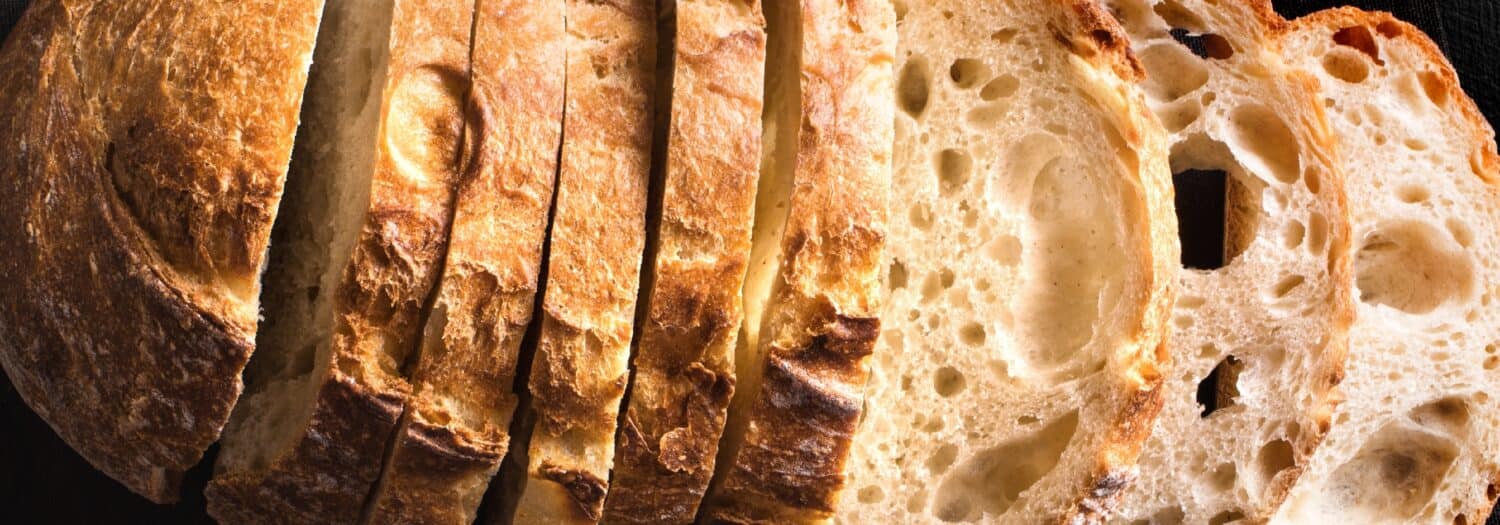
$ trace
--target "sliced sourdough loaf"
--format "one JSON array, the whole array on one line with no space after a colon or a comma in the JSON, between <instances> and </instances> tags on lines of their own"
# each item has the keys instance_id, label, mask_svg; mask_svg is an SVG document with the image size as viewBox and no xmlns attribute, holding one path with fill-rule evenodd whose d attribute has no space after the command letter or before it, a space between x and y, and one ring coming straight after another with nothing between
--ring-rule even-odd
<instances>
[{"instance_id":1,"label":"sliced sourdough loaf","mask_svg":"<svg viewBox=\"0 0 1500 525\"><path fill-rule=\"evenodd\" d=\"M1141 72L1118 25L1098 4L1085 1L1014 0L976 3L948 0L898 5L897 104L887 278L889 288L867 392L867 406L850 456L846 490L834 518L845 523L968 521L995 523L1097 522L1135 474L1134 463L1160 403L1165 331L1179 255L1164 133L1133 84Z\"/></svg>"},{"instance_id":2,"label":"sliced sourdough loaf","mask_svg":"<svg viewBox=\"0 0 1500 525\"><path fill-rule=\"evenodd\" d=\"M890 2L880 0L848 3L826 0L767 2L769 49L763 170L759 191L753 254L744 294L746 321L737 358L737 392L721 449L720 475L705 511L708 521L789 523L829 518L843 486L845 460L861 412L868 357L878 335L894 112L892 68L896 42L894 11Z\"/></svg>"},{"instance_id":3,"label":"sliced sourdough loaf","mask_svg":"<svg viewBox=\"0 0 1500 525\"><path fill-rule=\"evenodd\" d=\"M0 49L0 248L0 364L24 401L90 463L140 495L159 503L176 501L180 477L218 437L242 389L241 372L255 347L261 270L283 186L322 7L322 0L250 0L239 2L100 2L37 0Z\"/></svg>"},{"instance_id":4,"label":"sliced sourdough loaf","mask_svg":"<svg viewBox=\"0 0 1500 525\"><path fill-rule=\"evenodd\" d=\"M414 393L395 437L382 482L372 497L371 523L473 523L479 503L508 449L510 423L517 401L514 393L519 347L533 312L553 193L562 128L565 51L563 0L481 0L474 11L471 90L465 142L468 156L458 192L443 274L413 368Z\"/></svg>"},{"instance_id":5,"label":"sliced sourdough loaf","mask_svg":"<svg viewBox=\"0 0 1500 525\"><path fill-rule=\"evenodd\" d=\"M1342 9L1317 13L1295 21L1283 52L1289 62L1318 77L1332 127L1342 149L1353 218L1354 272L1359 294L1358 319L1352 331L1350 363L1331 430L1272 522L1287 523L1483 523L1496 498L1500 470L1500 300L1500 262L1494 255L1500 248L1500 168L1493 131L1459 87L1455 73L1433 43L1417 29L1386 14Z\"/></svg>"},{"instance_id":6,"label":"sliced sourdough loaf","mask_svg":"<svg viewBox=\"0 0 1500 525\"><path fill-rule=\"evenodd\" d=\"M675 10L671 94L660 214L651 227L656 231L640 300L647 302L633 363L633 377L617 440L614 471L601 520L611 523L686 523L693 520L714 469L716 454L734 384L733 355L742 318L741 289L751 249L751 236L761 148L761 120L765 57L765 24L759 0L737 1L681 0L665 7Z\"/></svg>"},{"instance_id":7,"label":"sliced sourdough loaf","mask_svg":"<svg viewBox=\"0 0 1500 525\"><path fill-rule=\"evenodd\" d=\"M650 183L657 42L656 4L650 0L602 4L587 0L567 0L567 74L566 113L557 198L550 235L550 252L539 340L532 360L529 380L533 418L525 482L514 519L516 523L593 523L600 519L613 463L618 414L629 377L629 360L646 227L646 207Z\"/></svg>"},{"instance_id":8,"label":"sliced sourdough loaf","mask_svg":"<svg viewBox=\"0 0 1500 525\"><path fill-rule=\"evenodd\" d=\"M248 396L238 405L225 433L215 475L207 489L209 513L223 523L288 522L349 523L359 519L362 505L379 475L384 451L411 389L403 367L420 342L423 308L436 282L445 248L464 125L462 106L468 83L472 5L432 0L396 0L392 2L329 2L322 29L283 215L273 236L276 246L267 278L266 319L258 341L262 350L247 371Z\"/></svg>"},{"instance_id":9,"label":"sliced sourdough loaf","mask_svg":"<svg viewBox=\"0 0 1500 525\"><path fill-rule=\"evenodd\" d=\"M1327 430L1347 347L1347 332L1353 317L1349 225L1343 177L1312 78L1286 65L1279 56L1278 39L1285 22L1263 1L1219 2L1200 0L1108 0L1146 69L1146 100L1168 129L1184 232L1203 227L1204 216L1190 223L1191 208L1210 208L1224 235L1185 236L1183 253L1221 255L1214 260L1184 259L1168 342L1173 361L1164 383L1165 404L1140 462L1140 479L1126 491L1114 521L1209 523L1242 519L1262 523L1273 511Z\"/></svg>"}]
</instances>

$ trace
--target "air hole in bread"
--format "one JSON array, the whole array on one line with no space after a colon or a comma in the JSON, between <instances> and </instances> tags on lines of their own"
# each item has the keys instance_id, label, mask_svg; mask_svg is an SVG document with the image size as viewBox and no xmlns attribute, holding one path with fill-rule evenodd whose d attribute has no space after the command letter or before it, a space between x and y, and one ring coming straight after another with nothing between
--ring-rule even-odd
<instances>
[{"instance_id":1,"label":"air hole in bread","mask_svg":"<svg viewBox=\"0 0 1500 525\"><path fill-rule=\"evenodd\" d=\"M1450 98L1447 84L1438 73L1431 71L1424 71L1418 74L1418 78L1426 96L1435 106L1442 107L1447 104Z\"/></svg>"},{"instance_id":2,"label":"air hole in bread","mask_svg":"<svg viewBox=\"0 0 1500 525\"><path fill-rule=\"evenodd\" d=\"M1458 449L1450 439L1429 432L1403 421L1392 421L1371 436L1351 459L1336 469L1317 493L1309 495L1292 507L1294 521L1325 522L1335 516L1342 523L1410 522L1417 518L1432 498L1458 454Z\"/></svg>"},{"instance_id":3,"label":"air hole in bread","mask_svg":"<svg viewBox=\"0 0 1500 525\"><path fill-rule=\"evenodd\" d=\"M957 458L958 452L958 447L949 443L942 445L929 456L925 464L928 470L934 474L941 474L947 471Z\"/></svg>"},{"instance_id":4,"label":"air hole in bread","mask_svg":"<svg viewBox=\"0 0 1500 525\"><path fill-rule=\"evenodd\" d=\"M992 104L978 105L967 111L965 115L965 122L970 126L976 128L984 128L993 127L1001 123L1004 116L1010 108L1010 104L1000 103L990 103Z\"/></svg>"},{"instance_id":5,"label":"air hole in bread","mask_svg":"<svg viewBox=\"0 0 1500 525\"><path fill-rule=\"evenodd\" d=\"M868 485L857 491L857 498L861 503L874 504L882 502L885 497L885 492L881 487L873 485Z\"/></svg>"},{"instance_id":6,"label":"air hole in bread","mask_svg":"<svg viewBox=\"0 0 1500 525\"><path fill-rule=\"evenodd\" d=\"M1005 266L1014 266L1019 264L1023 249L1019 239L1012 235L1003 235L992 240L988 245L990 254L996 261Z\"/></svg>"},{"instance_id":7,"label":"air hole in bread","mask_svg":"<svg viewBox=\"0 0 1500 525\"><path fill-rule=\"evenodd\" d=\"M1386 37L1392 39L1400 37L1404 34L1404 30L1401 24L1390 21L1383 21L1376 25L1377 32Z\"/></svg>"},{"instance_id":8,"label":"air hole in bread","mask_svg":"<svg viewBox=\"0 0 1500 525\"><path fill-rule=\"evenodd\" d=\"M893 290L903 288L907 285L908 277L908 272L905 264L898 260L893 260L890 265L887 282L889 289Z\"/></svg>"},{"instance_id":9,"label":"air hole in bread","mask_svg":"<svg viewBox=\"0 0 1500 525\"><path fill-rule=\"evenodd\" d=\"M1201 17L1175 0L1164 0L1152 6L1152 10L1168 25L1174 28L1180 28L1200 32L1207 28Z\"/></svg>"},{"instance_id":10,"label":"air hole in bread","mask_svg":"<svg viewBox=\"0 0 1500 525\"><path fill-rule=\"evenodd\" d=\"M1221 493L1229 491L1235 486L1235 482L1237 478L1237 466L1232 462L1224 462L1215 467L1208 475L1209 484Z\"/></svg>"},{"instance_id":11,"label":"air hole in bread","mask_svg":"<svg viewBox=\"0 0 1500 525\"><path fill-rule=\"evenodd\" d=\"M921 230L929 230L933 225L933 215L929 205L924 202L918 202L909 209L908 217L911 224L915 227Z\"/></svg>"},{"instance_id":12,"label":"air hole in bread","mask_svg":"<svg viewBox=\"0 0 1500 525\"><path fill-rule=\"evenodd\" d=\"M1205 418L1217 411L1232 406L1236 403L1238 395L1237 379L1242 366L1239 360L1233 356L1227 356L1214 367L1209 374L1198 383L1196 394L1196 400L1203 408L1199 415Z\"/></svg>"},{"instance_id":13,"label":"air hole in bread","mask_svg":"<svg viewBox=\"0 0 1500 525\"><path fill-rule=\"evenodd\" d=\"M920 119L927 106L930 87L930 77L926 58L921 56L915 56L908 59L899 74L897 82L897 102L901 110L915 119Z\"/></svg>"},{"instance_id":14,"label":"air hole in bread","mask_svg":"<svg viewBox=\"0 0 1500 525\"><path fill-rule=\"evenodd\" d=\"M1273 481L1277 475L1293 466L1295 462L1294 450L1290 443L1282 438L1265 443L1258 452L1256 458L1256 464L1259 471L1260 479L1263 485L1274 485Z\"/></svg>"},{"instance_id":15,"label":"air hole in bread","mask_svg":"<svg viewBox=\"0 0 1500 525\"><path fill-rule=\"evenodd\" d=\"M1296 248L1301 245L1305 237L1306 229L1304 225L1300 222L1295 220L1290 220L1283 226L1282 233L1282 246L1288 250Z\"/></svg>"},{"instance_id":16,"label":"air hole in bread","mask_svg":"<svg viewBox=\"0 0 1500 525\"><path fill-rule=\"evenodd\" d=\"M1412 138L1403 139L1403 145L1407 148L1413 151L1426 151L1430 146L1426 142L1420 139Z\"/></svg>"},{"instance_id":17,"label":"air hole in bread","mask_svg":"<svg viewBox=\"0 0 1500 525\"><path fill-rule=\"evenodd\" d=\"M1245 515L1241 511L1235 510L1229 510L1218 513L1208 520L1208 525L1224 525L1235 521L1244 519Z\"/></svg>"},{"instance_id":18,"label":"air hole in bread","mask_svg":"<svg viewBox=\"0 0 1500 525\"><path fill-rule=\"evenodd\" d=\"M1289 184L1297 180L1301 172L1300 153L1300 144L1285 121L1274 110L1259 104L1244 104L1233 109L1229 116L1230 131L1228 145L1238 159L1252 172L1262 176L1269 176L1271 180Z\"/></svg>"},{"instance_id":19,"label":"air hole in bread","mask_svg":"<svg viewBox=\"0 0 1500 525\"><path fill-rule=\"evenodd\" d=\"M1469 403L1461 397L1446 397L1415 407L1409 412L1408 417L1414 422L1428 429L1438 430L1451 436L1465 436L1470 418L1470 412Z\"/></svg>"},{"instance_id":20,"label":"air hole in bread","mask_svg":"<svg viewBox=\"0 0 1500 525\"><path fill-rule=\"evenodd\" d=\"M1283 278L1273 285L1270 290L1270 295L1276 299L1281 299L1288 296L1305 282L1305 278L1300 275L1291 275Z\"/></svg>"},{"instance_id":21,"label":"air hole in bread","mask_svg":"<svg viewBox=\"0 0 1500 525\"><path fill-rule=\"evenodd\" d=\"M1432 194L1426 187L1413 184L1408 184L1400 187L1397 191L1397 196L1402 202L1409 203L1419 203L1428 200Z\"/></svg>"},{"instance_id":22,"label":"air hole in bread","mask_svg":"<svg viewBox=\"0 0 1500 525\"><path fill-rule=\"evenodd\" d=\"M895 0L893 3L893 9L897 23L898 22L902 21L910 10L910 7L907 0Z\"/></svg>"},{"instance_id":23,"label":"air hole in bread","mask_svg":"<svg viewBox=\"0 0 1500 525\"><path fill-rule=\"evenodd\" d=\"M936 170L939 177L939 186L943 195L951 195L961 190L968 181L973 170L973 160L968 151L961 149L949 148L941 151L936 158Z\"/></svg>"},{"instance_id":24,"label":"air hole in bread","mask_svg":"<svg viewBox=\"0 0 1500 525\"><path fill-rule=\"evenodd\" d=\"M1174 101L1195 91L1205 85L1209 79L1209 71L1205 64L1185 47L1168 43L1157 43L1141 51L1139 56L1148 74L1143 86L1147 94L1157 101Z\"/></svg>"},{"instance_id":25,"label":"air hole in bread","mask_svg":"<svg viewBox=\"0 0 1500 525\"><path fill-rule=\"evenodd\" d=\"M1461 246L1450 236L1423 222L1401 221L1382 225L1366 237L1356 256L1357 283L1361 301L1366 303L1386 306L1411 314L1426 314L1451 301L1470 296L1474 287L1473 263Z\"/></svg>"},{"instance_id":26,"label":"air hole in bread","mask_svg":"<svg viewBox=\"0 0 1500 525\"><path fill-rule=\"evenodd\" d=\"M1208 59L1227 59L1232 57L1235 52L1231 43L1223 36L1211 33L1196 34L1185 29L1175 28L1170 31L1170 35L1180 44L1188 49L1199 58Z\"/></svg>"},{"instance_id":27,"label":"air hole in bread","mask_svg":"<svg viewBox=\"0 0 1500 525\"><path fill-rule=\"evenodd\" d=\"M983 86L980 91L980 99L987 101L993 101L1012 96L1019 89L1020 81L1016 76L1006 73L992 79Z\"/></svg>"},{"instance_id":28,"label":"air hole in bread","mask_svg":"<svg viewBox=\"0 0 1500 525\"><path fill-rule=\"evenodd\" d=\"M1307 249L1313 253L1322 253L1326 246L1328 231L1328 222L1324 215L1318 212L1313 212L1309 214L1307 238Z\"/></svg>"},{"instance_id":29,"label":"air hole in bread","mask_svg":"<svg viewBox=\"0 0 1500 525\"><path fill-rule=\"evenodd\" d=\"M1336 47L1325 54L1322 59L1321 64L1324 70L1331 76L1344 82L1356 84L1361 83L1369 77L1370 71L1369 66L1364 57L1360 56L1359 52L1353 49L1344 47Z\"/></svg>"},{"instance_id":30,"label":"air hole in bread","mask_svg":"<svg viewBox=\"0 0 1500 525\"><path fill-rule=\"evenodd\" d=\"M1185 511L1180 507L1173 506L1161 509L1156 512L1147 520L1140 520L1132 525L1182 525L1185 520Z\"/></svg>"},{"instance_id":31,"label":"air hole in bread","mask_svg":"<svg viewBox=\"0 0 1500 525\"><path fill-rule=\"evenodd\" d=\"M1201 297L1186 295L1181 295L1176 303L1176 307L1189 310L1199 308L1205 304L1207 300Z\"/></svg>"},{"instance_id":32,"label":"air hole in bread","mask_svg":"<svg viewBox=\"0 0 1500 525\"><path fill-rule=\"evenodd\" d=\"M989 76L989 71L982 61L970 58L958 58L949 66L949 77L956 86L962 89L966 89L974 87L981 81Z\"/></svg>"},{"instance_id":33,"label":"air hole in bread","mask_svg":"<svg viewBox=\"0 0 1500 525\"><path fill-rule=\"evenodd\" d=\"M1014 40L1019 31L1014 28L1005 28L993 32L990 36L991 40L1003 44L1009 43Z\"/></svg>"},{"instance_id":34,"label":"air hole in bread","mask_svg":"<svg viewBox=\"0 0 1500 525\"><path fill-rule=\"evenodd\" d=\"M1340 29L1332 35L1333 41L1340 46L1345 46L1356 50L1371 58L1378 65L1385 65L1380 56L1380 52L1378 44L1369 29L1363 26L1352 26Z\"/></svg>"},{"instance_id":35,"label":"air hole in bread","mask_svg":"<svg viewBox=\"0 0 1500 525\"><path fill-rule=\"evenodd\" d=\"M960 329L959 333L961 341L971 346L979 346L985 343L987 336L986 330L982 325L973 322L969 322Z\"/></svg>"},{"instance_id":36,"label":"air hole in bread","mask_svg":"<svg viewBox=\"0 0 1500 525\"><path fill-rule=\"evenodd\" d=\"M935 516L944 521L961 521L974 519L981 515L1000 516L1015 503L1022 493L1053 469L1077 430L1079 414L1075 411L1054 419L1044 427L1014 438L1008 442L975 454L953 469L941 483L935 494L934 508Z\"/></svg>"},{"instance_id":37,"label":"air hole in bread","mask_svg":"<svg viewBox=\"0 0 1500 525\"><path fill-rule=\"evenodd\" d=\"M1468 525L1468 520L1466 516L1462 514L1458 514L1453 516L1453 525ZM1454 506L1458 506L1462 503L1456 501L1451 504Z\"/></svg>"},{"instance_id":38,"label":"air hole in bread","mask_svg":"<svg viewBox=\"0 0 1500 525\"><path fill-rule=\"evenodd\" d=\"M1157 113L1165 128L1171 132L1179 132L1196 121L1201 117L1203 106L1198 100L1188 99L1182 99L1160 108Z\"/></svg>"},{"instance_id":39,"label":"air hole in bread","mask_svg":"<svg viewBox=\"0 0 1500 525\"><path fill-rule=\"evenodd\" d=\"M940 368L935 372L933 380L934 389L937 394L943 397L950 397L956 395L961 392L966 388L966 379L963 373L950 366L945 366Z\"/></svg>"},{"instance_id":40,"label":"air hole in bread","mask_svg":"<svg viewBox=\"0 0 1500 525\"><path fill-rule=\"evenodd\" d=\"M1225 211L1227 175L1223 170L1188 170L1172 175L1175 191L1175 209L1178 217L1181 246L1181 263L1185 268L1208 270L1220 268L1225 265Z\"/></svg>"}]
</instances>

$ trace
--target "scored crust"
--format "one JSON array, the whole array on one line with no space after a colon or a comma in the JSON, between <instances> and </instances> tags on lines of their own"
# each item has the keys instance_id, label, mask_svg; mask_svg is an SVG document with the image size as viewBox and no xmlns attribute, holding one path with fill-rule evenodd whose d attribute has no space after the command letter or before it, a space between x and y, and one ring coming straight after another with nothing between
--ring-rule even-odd
<instances>
[{"instance_id":1,"label":"scored crust","mask_svg":"<svg viewBox=\"0 0 1500 525\"><path fill-rule=\"evenodd\" d=\"M1342 376L1353 306L1351 297L1348 212L1343 189L1344 176L1311 79L1286 66L1277 56L1277 34L1285 24L1265 2L1211 3L1194 0L1161 1L1113 0L1107 2L1125 27L1146 70L1145 97L1170 134L1172 169L1187 177L1208 177L1199 170L1223 171L1225 179L1225 235L1222 268L1182 270L1169 345L1174 362L1163 389L1167 400L1140 463L1141 479L1127 490L1114 521L1127 522L1180 516L1189 523L1246 517L1253 522L1267 520L1325 433L1336 397L1332 392ZM1217 380L1216 404L1202 405L1195 397L1210 377ZM1180 195L1178 201L1201 201L1212 196ZM1194 52L1191 38L1203 39L1206 49ZM1185 43L1169 31L1187 31Z\"/></svg>"},{"instance_id":2,"label":"scored crust","mask_svg":"<svg viewBox=\"0 0 1500 525\"><path fill-rule=\"evenodd\" d=\"M206 490L209 513L220 521L244 523L292 521L354 523L381 471L384 451L412 390L401 368L419 343L424 304L436 283L446 244L451 203L459 177L457 161L464 128L460 103L469 78L469 53L472 7L435 0L396 0L389 8L389 39L373 44L388 46L388 61L373 82L380 94L378 121L368 172L337 173L315 161L297 174L304 177L346 177L370 181L365 200L343 204L364 209L345 266L326 270L336 275L332 289L313 288L313 293L331 293L331 329L318 340L304 343L319 347L315 356L302 356L310 370L301 372L315 389L309 397L260 386L237 411L226 435L215 476ZM286 409L293 414L307 409L306 420L279 422L265 406L309 403L311 407ZM339 113L340 104L363 102L322 100L333 114L321 123L336 129L346 126ZM388 8L384 6L336 4L343 24L358 11ZM344 89L347 78L325 78L319 89ZM258 434L279 423L285 435L269 439ZM301 348L275 348L279 352L282 359ZM357 149L355 144L331 144L326 147ZM325 45L337 35L319 39Z\"/></svg>"},{"instance_id":3,"label":"scored crust","mask_svg":"<svg viewBox=\"0 0 1500 525\"><path fill-rule=\"evenodd\" d=\"M283 184L322 5L319 0L255 1L228 3L35 1L0 50L0 159L0 249L3 253L0 311L0 362L22 398L84 459L137 493L159 504L176 501L180 477L216 439L242 389L240 375L254 347L261 268Z\"/></svg>"},{"instance_id":4,"label":"scored crust","mask_svg":"<svg viewBox=\"0 0 1500 525\"><path fill-rule=\"evenodd\" d=\"M770 165L769 169L786 169L790 195L779 237L755 240L779 245L778 263L763 269L775 274L762 326L745 326L761 337L746 335L746 343L756 345L753 358L739 364L741 394L751 400L737 403L720 455L728 461L705 510L707 520L729 522L800 522L829 518L843 484L844 463L861 410L866 363L879 332L881 287L894 112L892 66L895 49L895 14L890 2L878 0L839 4L829 0L806 0L767 7L774 37L790 40L771 45L794 59L773 66L785 69L781 82L801 84L781 88L791 100L767 101L767 106L800 113L801 117L778 143L795 148L793 166ZM745 302L768 300L746 294Z\"/></svg>"},{"instance_id":5,"label":"scored crust","mask_svg":"<svg viewBox=\"0 0 1500 525\"><path fill-rule=\"evenodd\" d=\"M614 473L603 516L603 522L684 523L692 521L714 469L715 457L734 383L733 351L742 316L740 292L749 254L760 149L765 39L760 1L740 2L681 2L676 5L675 61L662 202L655 249L645 290L646 311L634 360L632 386L618 438Z\"/></svg>"},{"instance_id":6,"label":"scored crust","mask_svg":"<svg viewBox=\"0 0 1500 525\"><path fill-rule=\"evenodd\" d=\"M1493 131L1458 84L1457 76L1436 45L1415 27L1385 13L1343 8L1317 12L1294 21L1285 37L1284 57L1321 81L1321 99L1342 148L1361 153L1345 157L1356 247L1352 280L1359 288L1359 318L1351 332L1352 353L1333 427L1274 518L1280 522L1428 522L1483 523L1496 501L1500 470L1494 451L1500 448L1500 424L1495 417L1500 391L1500 357L1495 356L1500 314L1492 298L1500 270L1490 255L1500 243L1495 226L1500 220L1500 164Z\"/></svg>"},{"instance_id":7,"label":"scored crust","mask_svg":"<svg viewBox=\"0 0 1500 525\"><path fill-rule=\"evenodd\" d=\"M837 503L834 520L847 523L953 521L997 523L1099 522L1134 475L1134 463L1161 402L1159 371L1167 361L1163 338L1178 258L1165 137L1132 83L1142 72L1117 24L1096 3L1017 1L984 3L930 2L898 5L897 107L886 281L888 290L866 392L866 407L848 459L847 489Z\"/></svg>"},{"instance_id":8,"label":"scored crust","mask_svg":"<svg viewBox=\"0 0 1500 525\"><path fill-rule=\"evenodd\" d=\"M484 492L508 450L510 421L517 402L513 391L520 344L532 315L553 192L562 127L564 83L564 1L491 0L479 2L474 14L471 103L465 140L473 150L459 189L444 271L413 372L416 389L398 432L373 504L372 523L472 523Z\"/></svg>"},{"instance_id":9,"label":"scored crust","mask_svg":"<svg viewBox=\"0 0 1500 525\"><path fill-rule=\"evenodd\" d=\"M587 0L567 1L568 38L567 107L556 205L550 235L548 272L540 332L529 380L534 425L530 437L526 483L516 508L515 523L592 523L600 518L614 457L616 425L629 374L629 360L646 226L646 211L651 169L654 77L656 70L656 3L646 0L601 4Z\"/></svg>"}]
</instances>

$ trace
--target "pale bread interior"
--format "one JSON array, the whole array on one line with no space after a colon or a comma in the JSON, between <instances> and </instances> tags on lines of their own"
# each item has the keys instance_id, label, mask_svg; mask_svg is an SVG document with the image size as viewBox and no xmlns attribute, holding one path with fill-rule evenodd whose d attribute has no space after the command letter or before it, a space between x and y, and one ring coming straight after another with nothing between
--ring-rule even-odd
<instances>
[{"instance_id":1,"label":"pale bread interior","mask_svg":"<svg viewBox=\"0 0 1500 525\"><path fill-rule=\"evenodd\" d=\"M272 255L263 286L264 319L257 340L257 351L245 374L247 388L225 429L218 468L222 470L262 469L295 443L310 419L315 394L330 365L330 339L333 328L333 299L368 210L372 169L375 161L393 7L391 0L364 2L328 2L318 40L285 194L272 241Z\"/></svg>"},{"instance_id":2,"label":"pale bread interior","mask_svg":"<svg viewBox=\"0 0 1500 525\"><path fill-rule=\"evenodd\" d=\"M1500 467L1493 452L1500 449L1500 413L1496 390L1500 383L1500 324L1500 260L1493 255L1500 246L1500 194L1495 187L1494 135L1458 87L1449 67L1411 26L1373 16L1364 20L1322 21L1298 26L1287 43L1285 55L1319 80L1330 124L1343 150L1354 214L1355 272L1360 302L1342 404L1335 414L1333 428L1273 523L1482 523L1495 497Z\"/></svg>"},{"instance_id":3,"label":"pale bread interior","mask_svg":"<svg viewBox=\"0 0 1500 525\"><path fill-rule=\"evenodd\" d=\"M1143 87L1148 103L1169 131L1172 170L1182 177L1208 177L1211 169L1225 172L1225 196L1184 194L1179 186L1179 201L1224 199L1223 267L1182 270L1168 343L1174 359L1164 387L1166 401L1140 461L1140 477L1127 491L1113 520L1123 523L1221 523L1239 519L1264 520L1298 470L1294 468L1316 444L1327 422L1332 378L1337 372L1348 322L1350 286L1343 277L1349 249L1337 170L1313 97L1314 89L1275 55L1271 36L1248 3L1216 4L1200 0L1112 0L1107 3L1127 31L1148 75Z\"/></svg>"},{"instance_id":4,"label":"pale bread interior","mask_svg":"<svg viewBox=\"0 0 1500 525\"><path fill-rule=\"evenodd\" d=\"M1166 175L1162 152L1138 152L1128 133L1128 87L1109 71L1072 55L1046 27L1069 9L1041 1L969 2L898 2L897 107L891 211L887 249L889 298L881 318L883 331L875 351L863 422L850 457L849 482L836 518L843 523L959 521L1030 523L1059 518L1082 498L1130 384L1123 369L1142 349L1135 348L1149 304L1152 257L1145 195L1138 169L1149 163Z\"/></svg>"}]
</instances>

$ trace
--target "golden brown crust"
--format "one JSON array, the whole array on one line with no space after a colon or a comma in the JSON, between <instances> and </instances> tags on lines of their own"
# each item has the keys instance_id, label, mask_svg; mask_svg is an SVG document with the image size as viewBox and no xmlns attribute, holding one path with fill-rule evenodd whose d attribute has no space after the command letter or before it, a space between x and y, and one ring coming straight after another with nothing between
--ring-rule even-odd
<instances>
[{"instance_id":1,"label":"golden brown crust","mask_svg":"<svg viewBox=\"0 0 1500 525\"><path fill-rule=\"evenodd\" d=\"M441 101L459 99L469 74L470 7L434 0L397 0L394 7L380 128L367 214L334 298L334 329L331 342L332 363L316 395L314 414L288 451L276 454L264 468L219 472L208 489L210 514L223 521L244 522L283 521L354 522L380 471L386 446L412 389L399 368L419 342L423 307L434 286L445 248L453 191L458 179L457 160L463 127L463 115ZM409 133L425 133L415 140Z\"/></svg>"},{"instance_id":2,"label":"golden brown crust","mask_svg":"<svg viewBox=\"0 0 1500 525\"><path fill-rule=\"evenodd\" d=\"M711 475L733 385L732 353L742 315L739 292L746 271L759 162L765 36L759 0L727 2L684 2L677 5L673 94L657 252L653 255L654 280L634 366L634 382L617 449L613 485L605 504L603 522L691 522Z\"/></svg>"},{"instance_id":3,"label":"golden brown crust","mask_svg":"<svg viewBox=\"0 0 1500 525\"><path fill-rule=\"evenodd\" d=\"M550 258L540 334L529 379L535 423L530 440L529 477L515 521L553 523L572 517L573 521L594 522L601 517L612 462L618 413L629 377L629 357L645 232L651 161L654 76L656 68L656 9L652 0L632 0L601 4L588 0L568 0L567 13L569 34L566 111L557 200L550 236Z\"/></svg>"},{"instance_id":4,"label":"golden brown crust","mask_svg":"<svg viewBox=\"0 0 1500 525\"><path fill-rule=\"evenodd\" d=\"M1139 81L1145 78L1145 69L1131 49L1130 40L1113 16L1095 0L1063 0L1071 16L1065 16L1060 9L1059 19L1049 29L1057 40L1073 53L1100 66L1109 68L1126 81Z\"/></svg>"},{"instance_id":5,"label":"golden brown crust","mask_svg":"<svg viewBox=\"0 0 1500 525\"><path fill-rule=\"evenodd\" d=\"M408 409L408 424L397 432L382 487L374 497L372 523L471 523L486 486L506 453L511 415L517 402L513 389L520 341L531 318L552 197L563 114L564 13L562 0L536 1L479 1L473 13L472 80L466 142L472 150L458 194L444 272L413 377L417 390ZM463 20L465 36L471 26Z\"/></svg>"},{"instance_id":6,"label":"golden brown crust","mask_svg":"<svg viewBox=\"0 0 1500 525\"><path fill-rule=\"evenodd\" d=\"M154 502L176 501L178 479L217 437L241 389L240 374L253 348L258 276L284 179L321 7L319 0L239 2L235 4L55 1L36 1L0 50L0 158L0 251L6 253L0 290L0 362L20 394L72 447L99 469Z\"/></svg>"},{"instance_id":7,"label":"golden brown crust","mask_svg":"<svg viewBox=\"0 0 1500 525\"><path fill-rule=\"evenodd\" d=\"M802 117L789 212L781 241L782 265L767 310L761 353L765 358L764 371L748 415L745 436L705 512L708 520L736 522L803 522L830 517L844 484L844 465L862 410L862 390L868 374L866 363L880 331L880 283L891 172L894 102L890 97L896 40L893 5L883 0L840 1L806 0L800 2L801 96Z\"/></svg>"}]
</instances>

